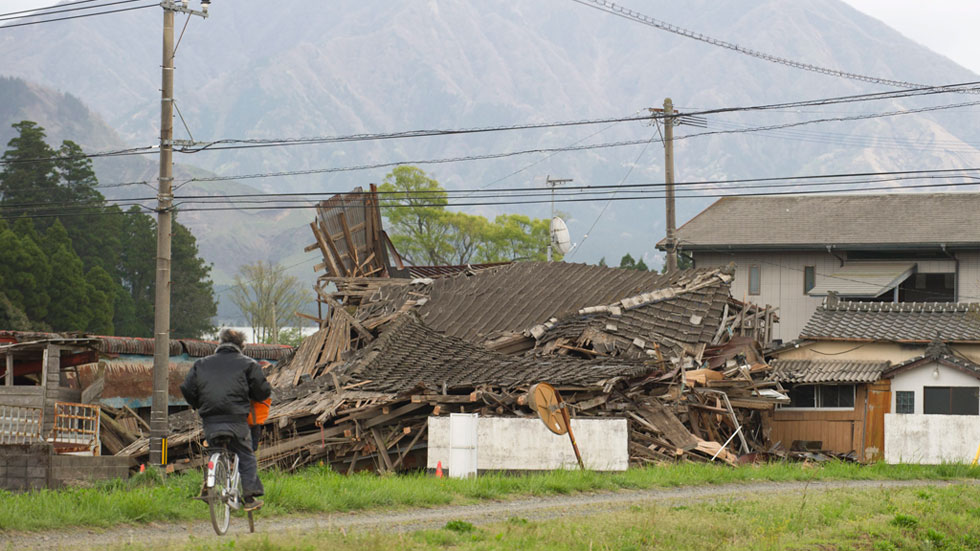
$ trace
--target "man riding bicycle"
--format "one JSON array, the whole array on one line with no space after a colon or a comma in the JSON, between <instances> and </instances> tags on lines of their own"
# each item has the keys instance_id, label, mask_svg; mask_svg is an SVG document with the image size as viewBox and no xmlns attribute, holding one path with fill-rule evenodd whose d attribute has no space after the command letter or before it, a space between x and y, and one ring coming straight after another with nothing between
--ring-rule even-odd
<instances>
[{"instance_id":1,"label":"man riding bicycle","mask_svg":"<svg viewBox=\"0 0 980 551\"><path fill-rule=\"evenodd\" d=\"M248 511L261 507L262 503L257 497L264 494L264 488L257 474L257 464L253 451L250 428L247 423L252 401L260 402L270 397L271 389L259 364L242 353L245 338L243 332L224 327L219 334L219 344L214 354L197 360L187 375L180 389L187 403L198 412L202 419L205 439L211 441L217 435L232 436L228 449L238 456L242 484L244 509Z\"/></svg>"}]
</instances>

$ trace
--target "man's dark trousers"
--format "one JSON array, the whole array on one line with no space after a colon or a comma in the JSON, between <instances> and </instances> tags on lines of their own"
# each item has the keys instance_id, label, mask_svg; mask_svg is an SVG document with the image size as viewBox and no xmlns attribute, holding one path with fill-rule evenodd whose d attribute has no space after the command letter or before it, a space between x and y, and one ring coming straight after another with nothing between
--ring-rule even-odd
<instances>
[{"instance_id":1,"label":"man's dark trousers","mask_svg":"<svg viewBox=\"0 0 980 551\"><path fill-rule=\"evenodd\" d=\"M252 449L251 432L249 427L245 421L237 422L209 422L205 419L204 426L205 439L210 443L214 434L234 434L229 444L229 450L237 455L239 459L239 471L241 476L243 492L243 498L262 496L265 490L257 474L257 463Z\"/></svg>"}]
</instances>

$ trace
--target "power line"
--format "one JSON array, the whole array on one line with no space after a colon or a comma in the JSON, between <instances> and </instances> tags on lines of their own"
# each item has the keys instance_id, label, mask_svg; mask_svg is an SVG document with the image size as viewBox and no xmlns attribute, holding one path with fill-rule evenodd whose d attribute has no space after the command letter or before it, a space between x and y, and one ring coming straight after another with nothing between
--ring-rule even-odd
<instances>
[{"instance_id":1,"label":"power line","mask_svg":"<svg viewBox=\"0 0 980 551\"><path fill-rule=\"evenodd\" d=\"M648 144L648 140L629 140L617 142L550 148L540 148L508 152L435 159L410 160L341 167L336 167L248 174L229 176L220 176L193 178L183 183L223 181L320 174L368 170L408 165L443 164L497 159L529 154L591 150ZM955 104L947 106L934 106L913 110L888 112L879 114L862 115L853 117L840 117L832 119L815 119L779 125L772 125L733 130L719 130L676 136L677 140L708 135L746 133L829 122L887 117L960 107L965 104ZM980 104L980 102L970 102L966 105Z\"/></svg>"},{"instance_id":2,"label":"power line","mask_svg":"<svg viewBox=\"0 0 980 551\"><path fill-rule=\"evenodd\" d=\"M862 193L873 191L891 191L936 188L955 188L980 185L976 182L954 182L907 185L899 187L893 186L883 186L859 188L840 188L775 192L768 191L741 193L709 193L677 194L678 199L699 199L748 196L793 196ZM184 201L177 205L190 204L202 205L195 208L174 208L181 212L241 210L288 210L316 208L317 204L309 199L275 199L270 197L231 201L226 198L217 197L212 199L221 200L233 206L206 206L220 204L214 201ZM389 204L384 206L395 208L408 208L422 206L447 207L463 207L546 204L552 199L546 195L537 195L530 198L494 196L491 201L460 201L449 203L443 201L415 202L411 205ZM33 213L20 212L5 218L15 219L21 216L29 218L49 218L62 216L116 214L116 212L109 213L93 212L87 207L82 209L63 208L53 212L46 212L41 209L34 209ZM597 197L566 197L554 199L558 203L570 203L604 201L636 201L662 199L666 196L648 193L643 195L616 196L611 198ZM152 210L138 202L146 199L137 199L125 206L139 206L148 210ZM263 206L242 206L257 203ZM357 200L348 202L354 205L358 204ZM285 202L303 204L281 204ZM277 203L270 206L265 206L269 203Z\"/></svg>"},{"instance_id":3,"label":"power line","mask_svg":"<svg viewBox=\"0 0 980 551\"><path fill-rule=\"evenodd\" d=\"M0 26L0 30L4 30L12 28L45 23L97 16L129 11L158 7L160 4L150 4L148 5L117 9L113 10L108 10L96 13L84 14L42 20L11 24Z\"/></svg>"},{"instance_id":4,"label":"power line","mask_svg":"<svg viewBox=\"0 0 980 551\"><path fill-rule=\"evenodd\" d=\"M606 0L571 0L588 7L661 30L767 61L803 70L836 77L878 84L882 84L899 88L920 88L925 85L904 81L894 80L848 72L842 70L823 67L773 55L709 36L668 23L615 4ZM967 93L978 93L974 90Z\"/></svg>"},{"instance_id":5,"label":"power line","mask_svg":"<svg viewBox=\"0 0 980 551\"><path fill-rule=\"evenodd\" d=\"M431 130L413 130L390 133L358 134L324 137L302 138L278 138L264 139L265 143L259 143L195 149L177 149L182 153L193 153L201 151L216 151L254 147L276 147L292 144L340 143L416 137L424 137L520 130L646 120L664 119L662 113L640 117L626 117L518 125L506 125L489 127ZM980 90L980 80L963 83L922 87L917 89L860 94L817 99L748 106L724 107L679 114L673 117L714 115L733 112L778 110L796 107L818 106L943 94L968 90ZM151 145L111 151L73 156L57 156L42 158L11 160L0 160L0 165L115 156L153 154L159 146ZM540 150L531 150L524 153L557 152L576 149L552 148ZM628 142L621 142L617 145L635 145L645 143L645 139ZM948 109L972 104L962 104L947 107L938 105L935 109Z\"/></svg>"},{"instance_id":6,"label":"power line","mask_svg":"<svg viewBox=\"0 0 980 551\"><path fill-rule=\"evenodd\" d=\"M828 174L684 181L675 183L676 187L690 189L706 187L713 191L748 189L765 189L787 187L799 187L852 186L859 184L879 184L920 179L934 179L969 178L980 181L980 175L970 175L980 171L980 167L962 167L962 168L895 171L874 171ZM419 198L430 197L435 201L444 195L447 201L454 196L466 198L501 198L516 194L526 197L543 196L550 194L549 190L521 187L504 188L488 191L483 186L470 189L452 189L437 191L376 191L383 200L393 201L403 197ZM342 193L352 197L353 191L301 191L294 192L233 194L219 195L188 195L174 196L186 203L242 199L305 198L328 197ZM556 195L564 196L613 194L626 190L642 194L649 189L658 190L666 185L662 182L652 182L628 183L624 181L618 184L566 186L555 190ZM36 201L15 203L0 203L0 209L15 209L32 207L70 207L80 203L66 203L62 201ZM91 201L84 205L111 205L118 202L149 201L156 197L138 197ZM369 196L372 192L362 192L362 196Z\"/></svg>"},{"instance_id":7,"label":"power line","mask_svg":"<svg viewBox=\"0 0 980 551\"><path fill-rule=\"evenodd\" d=\"M25 10L0 14L0 21L36 16L40 17L60 13L100 8L109 6L136 2L145 0L119 0L93 6L75 7L69 7L79 4L88 3L100 0L85 0L78 2L52 6L45 8L37 8L29 10ZM31 14L29 15L17 15L19 14Z\"/></svg>"}]
</instances>

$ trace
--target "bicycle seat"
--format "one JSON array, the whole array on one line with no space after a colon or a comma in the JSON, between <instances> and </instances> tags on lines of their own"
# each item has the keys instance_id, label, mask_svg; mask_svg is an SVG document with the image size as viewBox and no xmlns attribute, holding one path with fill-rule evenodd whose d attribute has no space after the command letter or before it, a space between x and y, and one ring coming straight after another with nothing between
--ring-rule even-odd
<instances>
[{"instance_id":1,"label":"bicycle seat","mask_svg":"<svg viewBox=\"0 0 980 551\"><path fill-rule=\"evenodd\" d=\"M230 432L219 432L211 435L207 442L208 444L207 448L222 448L227 449L236 436Z\"/></svg>"}]
</instances>

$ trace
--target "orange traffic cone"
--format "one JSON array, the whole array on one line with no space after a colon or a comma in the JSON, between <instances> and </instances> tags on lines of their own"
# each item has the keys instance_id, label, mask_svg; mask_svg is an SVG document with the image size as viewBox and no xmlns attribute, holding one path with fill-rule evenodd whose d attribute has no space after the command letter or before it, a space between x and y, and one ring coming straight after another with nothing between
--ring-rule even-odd
<instances>
[{"instance_id":1,"label":"orange traffic cone","mask_svg":"<svg viewBox=\"0 0 980 551\"><path fill-rule=\"evenodd\" d=\"M437 464L436 472L435 476L438 478L442 478L443 476L443 471L441 461L438 461Z\"/></svg>"},{"instance_id":2,"label":"orange traffic cone","mask_svg":"<svg viewBox=\"0 0 980 551\"><path fill-rule=\"evenodd\" d=\"M139 473L144 473L145 471L145 464L141 464L140 467Z\"/></svg>"}]
</instances>

